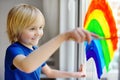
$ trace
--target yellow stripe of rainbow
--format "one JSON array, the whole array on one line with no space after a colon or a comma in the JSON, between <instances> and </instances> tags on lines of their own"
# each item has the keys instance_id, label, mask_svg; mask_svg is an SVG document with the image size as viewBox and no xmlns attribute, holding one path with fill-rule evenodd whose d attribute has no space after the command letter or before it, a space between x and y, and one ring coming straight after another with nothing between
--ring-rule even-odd
<instances>
[{"instance_id":1,"label":"yellow stripe of rainbow","mask_svg":"<svg viewBox=\"0 0 120 80\"><path fill-rule=\"evenodd\" d=\"M110 31L109 26L106 20L102 11L98 9L97 9L92 12L91 13L88 18L88 21L87 19L85 26L85 28L86 30L89 24L92 19L96 19L100 24L102 29L105 36L103 37L110 37ZM109 48L110 58L111 59L113 59L114 55L113 57L114 53L113 55L113 50L112 46L113 48L111 40L108 40L106 41L107 43L108 48L109 46L108 50ZM95 27L94 25L93 27Z\"/></svg>"}]
</instances>

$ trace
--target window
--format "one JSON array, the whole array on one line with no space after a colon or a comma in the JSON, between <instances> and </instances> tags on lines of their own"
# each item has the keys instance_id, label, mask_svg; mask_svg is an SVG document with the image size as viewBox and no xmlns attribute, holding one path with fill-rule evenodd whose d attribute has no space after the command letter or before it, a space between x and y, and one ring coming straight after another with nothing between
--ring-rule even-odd
<instances>
[{"instance_id":1,"label":"window","mask_svg":"<svg viewBox=\"0 0 120 80\"><path fill-rule=\"evenodd\" d=\"M59 80L98 80L96 72L96 67L93 59L92 58L87 61L86 62L85 56L86 58L85 52L85 48L84 43L77 44L77 43L71 41L63 44L60 49L60 69L63 70L71 72L76 71L81 63L85 63L87 67L86 68L87 77L86 78L74 79L76 78L64 79L56 79ZM89 5L91 0L60 0L60 32L63 32L69 29L75 28L75 26L79 26L82 27L84 22L84 18ZM117 50L114 57L113 61L110 64L110 66L111 70L107 73L105 70L102 76L101 80L117 80L118 76L118 63L119 59L118 57L120 52ZM118 31L120 31L120 1L118 0L107 0L111 8L115 19L116 25L118 27ZM120 39L118 45L119 43L118 48L120 44ZM120 37L120 32L118 32L118 33Z\"/></svg>"},{"instance_id":2,"label":"window","mask_svg":"<svg viewBox=\"0 0 120 80\"><path fill-rule=\"evenodd\" d=\"M80 61L79 64L82 62L85 62L87 67L86 69L87 77L86 79L83 80L92 80L97 80L97 77L95 64L93 59L92 58L87 61L86 61L81 57L85 56L84 53L85 53L83 49L84 49L83 45L80 44L79 46L79 50L78 54L80 54L79 57L78 61L79 60ZM107 73L104 69L104 72L102 76L101 80L117 80L118 78L118 68L119 56L120 50L119 52L120 46L119 47L120 43L120 40L117 42L119 42L118 45L118 50L116 50L113 61L110 63L110 68L111 70ZM115 18L116 25L118 29L119 32L118 33L119 37L120 35L120 1L118 0L107 0L112 10L114 18ZM91 0L80 0L79 5L81 5L77 7L81 8L79 10L80 19L79 17L80 21L79 19L79 25L83 26L85 14L89 5L90 1ZM84 79L79 79L82 80Z\"/></svg>"}]
</instances>

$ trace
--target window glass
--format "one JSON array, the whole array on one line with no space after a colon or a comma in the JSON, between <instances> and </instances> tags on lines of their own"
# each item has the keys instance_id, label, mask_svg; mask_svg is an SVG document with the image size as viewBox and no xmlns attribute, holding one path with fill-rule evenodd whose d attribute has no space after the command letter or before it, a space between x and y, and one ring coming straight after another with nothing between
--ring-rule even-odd
<instances>
[{"instance_id":1,"label":"window glass","mask_svg":"<svg viewBox=\"0 0 120 80\"><path fill-rule=\"evenodd\" d=\"M107 72L105 68L103 71L103 73L101 79L102 80L117 80L118 78L118 67L119 55L120 51L119 53L120 45L119 47L120 43L120 41L118 38L118 48L115 52L114 57L109 66L110 70L110 71ZM118 36L120 36L120 0L106 0L108 3L111 9L115 20L116 26L118 30ZM97 73L95 63L93 59L92 58L87 61L86 62L86 67L87 65L86 70L87 76L86 80L98 80L97 77ZM85 13L87 10L87 9L89 6L90 1L88 0L84 0L86 4L84 6L86 9ZM109 14L108 15L109 17Z\"/></svg>"}]
</instances>

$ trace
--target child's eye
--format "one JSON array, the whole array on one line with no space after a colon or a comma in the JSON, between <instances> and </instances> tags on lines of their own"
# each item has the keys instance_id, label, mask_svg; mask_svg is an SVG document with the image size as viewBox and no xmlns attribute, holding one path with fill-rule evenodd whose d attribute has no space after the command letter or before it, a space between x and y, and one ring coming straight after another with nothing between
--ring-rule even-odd
<instances>
[{"instance_id":1,"label":"child's eye","mask_svg":"<svg viewBox=\"0 0 120 80\"><path fill-rule=\"evenodd\" d=\"M35 30L35 28L30 28L30 30Z\"/></svg>"},{"instance_id":2,"label":"child's eye","mask_svg":"<svg viewBox=\"0 0 120 80\"><path fill-rule=\"evenodd\" d=\"M39 29L43 29L43 26L40 26Z\"/></svg>"}]
</instances>

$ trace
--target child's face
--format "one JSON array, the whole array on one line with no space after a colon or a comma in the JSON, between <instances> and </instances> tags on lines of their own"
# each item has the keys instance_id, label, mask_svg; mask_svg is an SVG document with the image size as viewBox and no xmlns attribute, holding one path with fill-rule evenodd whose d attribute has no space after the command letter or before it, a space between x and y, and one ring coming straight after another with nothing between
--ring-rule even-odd
<instances>
[{"instance_id":1,"label":"child's face","mask_svg":"<svg viewBox=\"0 0 120 80\"><path fill-rule=\"evenodd\" d=\"M28 27L25 29L23 31L19 39L20 42L26 46L30 48L32 48L32 46L34 46L38 44L39 40L43 35L43 29L44 25L40 18L38 18L36 22L29 27ZM40 25L40 23L41 23L41 24Z\"/></svg>"}]
</instances>

